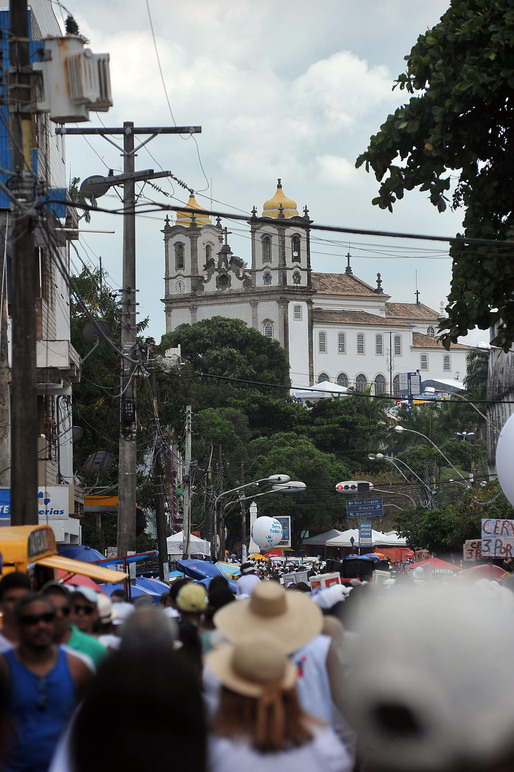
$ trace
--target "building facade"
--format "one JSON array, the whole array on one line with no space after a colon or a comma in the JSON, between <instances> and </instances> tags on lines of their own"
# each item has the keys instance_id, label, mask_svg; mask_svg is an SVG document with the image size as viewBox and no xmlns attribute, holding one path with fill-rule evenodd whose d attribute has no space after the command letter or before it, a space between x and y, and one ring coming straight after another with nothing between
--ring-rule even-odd
<instances>
[{"instance_id":1,"label":"building facade","mask_svg":"<svg viewBox=\"0 0 514 772\"><path fill-rule=\"evenodd\" d=\"M34 233L34 259L38 267L38 282L33 296L29 291L26 298L36 304L38 435L38 502L39 523L52 525L58 544L80 543L81 534L80 517L83 512L83 494L73 475L73 454L72 385L80 378L80 358L70 341L69 238L78 237L78 227L74 230L72 222L66 220L66 166L64 137L56 135L49 114L35 111L33 121L33 170L41 196L63 203L46 208L47 216L41 220ZM10 487L10 400L11 328L16 311L11 308L8 288L11 257L11 200L3 192L0 196L0 274L2 278L0 337L0 486L3 505L0 525L9 525ZM31 55L36 62L42 39L50 34L59 37L62 33L50 3L45 0L32 0L29 13ZM0 134L1 180L6 185L6 176L2 170L11 168L7 82L5 78L0 83L3 99L0 106L2 130ZM4 42L9 38L9 14L5 0L0 2L0 28ZM34 75L34 98L36 102L41 96L41 76ZM8 73L8 61L4 58L3 72ZM8 45L2 51L8 57Z\"/></svg>"},{"instance_id":2,"label":"building facade","mask_svg":"<svg viewBox=\"0 0 514 772\"><path fill-rule=\"evenodd\" d=\"M343 274L312 272L310 252L310 221L307 208L299 215L296 203L285 196L279 179L274 197L265 202L260 217L255 208L249 221L251 252L248 262L233 255L219 217L214 225L192 195L185 210L178 212L174 225L167 217L163 231L165 247L165 296L166 333L171 333L182 323L190 324L216 316L242 319L246 324L279 341L288 355L292 385L302 388L325 380L362 390L369 388L376 394L399 392L400 373L419 371L422 380L441 378L463 380L466 372L466 355L471 348L457 343L447 352L435 337L439 319L438 313L420 302L413 303L393 302L382 286L382 277L377 273L377 284L374 288L353 274L349 259Z\"/></svg>"}]
</instances>

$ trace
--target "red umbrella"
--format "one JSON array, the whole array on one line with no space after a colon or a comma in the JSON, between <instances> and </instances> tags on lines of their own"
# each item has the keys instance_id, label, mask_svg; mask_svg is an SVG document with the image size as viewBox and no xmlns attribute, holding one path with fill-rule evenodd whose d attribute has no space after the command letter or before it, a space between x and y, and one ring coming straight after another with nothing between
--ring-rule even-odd
<instances>
[{"instance_id":1,"label":"red umbrella","mask_svg":"<svg viewBox=\"0 0 514 772\"><path fill-rule=\"evenodd\" d=\"M508 572L496 565L492 564L481 564L470 568L464 569L460 575L462 578L467 579L466 578L475 580L483 578L493 580L503 580Z\"/></svg>"},{"instance_id":2,"label":"red umbrella","mask_svg":"<svg viewBox=\"0 0 514 772\"><path fill-rule=\"evenodd\" d=\"M106 594L105 593L94 580L89 577L82 575L76 574L69 576L68 572L62 571L58 571L58 576L60 580L63 576L67 576L69 578L64 579L62 583L66 585L84 586L92 589L102 594Z\"/></svg>"}]
</instances>

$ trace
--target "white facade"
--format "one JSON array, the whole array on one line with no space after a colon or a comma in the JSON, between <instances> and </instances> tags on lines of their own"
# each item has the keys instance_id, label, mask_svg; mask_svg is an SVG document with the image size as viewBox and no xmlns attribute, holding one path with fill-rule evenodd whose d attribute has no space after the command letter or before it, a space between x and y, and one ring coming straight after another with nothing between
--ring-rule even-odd
<instances>
[{"instance_id":1,"label":"white facade","mask_svg":"<svg viewBox=\"0 0 514 772\"><path fill-rule=\"evenodd\" d=\"M450 378L463 381L466 371L466 356L471 347L456 344L447 352L435 337L438 324L437 312L420 303L391 303L391 296L384 292L380 275L374 288L353 275L350 263L342 274L313 273L310 264L310 221L306 209L303 216L298 214L296 203L286 198L279 181L275 195L265 203L260 218L254 210L249 221L251 240L251 258L248 263L232 255L219 219L214 226L204 210L193 214L190 209L201 210L192 195L184 212L179 212L174 226L167 218L163 231L165 244L165 294L166 332L171 333L181 323L191 324L216 315L240 319L263 334L278 340L289 358L292 385L303 387L325 380L360 389L371 387L372 393L396 393L399 373L419 371L422 379Z\"/></svg>"}]
</instances>

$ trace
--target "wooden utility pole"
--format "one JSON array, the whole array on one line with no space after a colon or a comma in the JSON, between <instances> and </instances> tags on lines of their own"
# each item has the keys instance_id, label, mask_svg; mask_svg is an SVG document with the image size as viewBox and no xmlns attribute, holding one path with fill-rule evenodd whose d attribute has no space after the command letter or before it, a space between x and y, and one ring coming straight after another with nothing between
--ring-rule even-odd
<instances>
[{"instance_id":1,"label":"wooden utility pole","mask_svg":"<svg viewBox=\"0 0 514 772\"><path fill-rule=\"evenodd\" d=\"M28 11L26 0L10 0L9 87L9 124L13 174L10 180L12 194L13 230L9 247L12 266L12 314L13 318L11 407L12 411L11 444L11 525L36 525L38 521L37 496L37 437L38 433L37 402L36 325L35 292L37 278L33 239L33 214L35 182L32 164L32 133L33 129L32 94L32 69L30 61Z\"/></svg>"},{"instance_id":2,"label":"wooden utility pole","mask_svg":"<svg viewBox=\"0 0 514 772\"><path fill-rule=\"evenodd\" d=\"M91 178L90 190L99 185L98 195L103 195L111 185L123 182L124 191L123 281L121 306L122 310L121 339L121 390L118 487L118 521L117 548L118 556L124 556L136 548L136 380L139 364L139 353L137 341L136 306L135 195L135 181L167 176L167 172L155 173L151 170L135 173L135 154L146 144L157 136L163 134L188 134L201 132L201 127L134 127L134 123L126 121L120 128L57 129L55 133L69 135L98 135L102 136L123 135L123 148L119 148L124 158L124 174L117 177ZM150 135L135 147L134 136L142 134ZM116 144L110 139L111 144Z\"/></svg>"}]
</instances>

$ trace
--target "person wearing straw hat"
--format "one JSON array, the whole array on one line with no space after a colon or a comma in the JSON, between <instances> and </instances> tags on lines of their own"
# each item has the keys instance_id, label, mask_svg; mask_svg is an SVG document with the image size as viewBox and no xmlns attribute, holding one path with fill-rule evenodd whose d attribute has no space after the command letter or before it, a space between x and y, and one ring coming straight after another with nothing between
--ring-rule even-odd
<instances>
[{"instance_id":1,"label":"person wearing straw hat","mask_svg":"<svg viewBox=\"0 0 514 772\"><path fill-rule=\"evenodd\" d=\"M339 707L343 699L342 675L337 656L327 635L322 635L323 617L321 611L311 598L304 594L287 590L275 581L263 581L255 587L251 597L223 607L214 616L215 625L231 643L238 643L244 636L267 632L276 638L297 667L299 676L297 687L299 699L304 709L331 726L334 720L332 701ZM212 685L208 684L207 690L209 703L213 700Z\"/></svg>"},{"instance_id":2,"label":"person wearing straw hat","mask_svg":"<svg viewBox=\"0 0 514 772\"><path fill-rule=\"evenodd\" d=\"M205 659L205 667L222 684L218 709L212 720L208 749L208 772L239 772L243 769L250 769L254 772L266 772L279 769L283 772L351 772L352 763L344 747L332 730L304 711L300 705L295 688L298 673L277 638L268 630L245 636L235 645L226 645L210 652Z\"/></svg>"}]
</instances>

